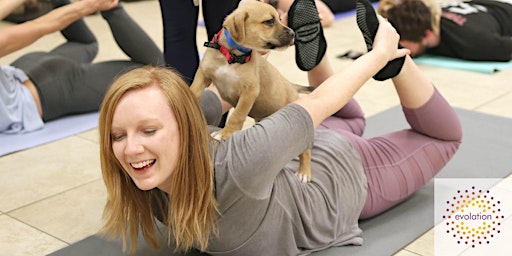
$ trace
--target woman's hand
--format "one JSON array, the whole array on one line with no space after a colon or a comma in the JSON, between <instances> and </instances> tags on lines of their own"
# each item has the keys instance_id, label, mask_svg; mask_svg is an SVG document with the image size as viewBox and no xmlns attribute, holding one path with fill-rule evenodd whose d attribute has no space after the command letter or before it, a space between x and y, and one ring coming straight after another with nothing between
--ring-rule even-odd
<instances>
[{"instance_id":1,"label":"woman's hand","mask_svg":"<svg viewBox=\"0 0 512 256\"><path fill-rule=\"evenodd\" d=\"M398 47L400 36L396 30L386 19L379 15L376 16L379 20L379 26L372 47L372 51L378 51L378 53L383 55L388 61L405 56L411 52L406 48L398 49Z\"/></svg>"},{"instance_id":2,"label":"woman's hand","mask_svg":"<svg viewBox=\"0 0 512 256\"><path fill-rule=\"evenodd\" d=\"M99 11L106 11L114 8L118 6L119 2L119 0L89 0L96 6L96 10Z\"/></svg>"}]
</instances>

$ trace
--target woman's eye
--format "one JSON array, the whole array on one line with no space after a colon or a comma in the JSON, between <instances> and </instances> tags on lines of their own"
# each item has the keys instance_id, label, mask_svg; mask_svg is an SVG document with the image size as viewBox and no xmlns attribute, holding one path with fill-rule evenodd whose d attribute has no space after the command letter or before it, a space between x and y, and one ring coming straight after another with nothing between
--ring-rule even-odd
<instances>
[{"instance_id":1,"label":"woman's eye","mask_svg":"<svg viewBox=\"0 0 512 256\"><path fill-rule=\"evenodd\" d=\"M122 134L112 134L111 137L112 140L115 141L119 141L123 139L124 137L124 135Z\"/></svg>"},{"instance_id":2,"label":"woman's eye","mask_svg":"<svg viewBox=\"0 0 512 256\"><path fill-rule=\"evenodd\" d=\"M144 130L144 134L149 135L151 135L155 133L156 131L156 129L147 129L149 130Z\"/></svg>"},{"instance_id":3,"label":"woman's eye","mask_svg":"<svg viewBox=\"0 0 512 256\"><path fill-rule=\"evenodd\" d=\"M274 25L275 21L275 19L273 18L268 20L267 20L263 22L263 24L271 26Z\"/></svg>"}]
</instances>

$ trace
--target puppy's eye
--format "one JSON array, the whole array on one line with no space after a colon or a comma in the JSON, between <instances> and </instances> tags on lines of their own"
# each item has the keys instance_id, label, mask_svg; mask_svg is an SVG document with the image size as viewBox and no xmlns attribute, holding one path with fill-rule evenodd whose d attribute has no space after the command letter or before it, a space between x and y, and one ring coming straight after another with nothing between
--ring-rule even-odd
<instances>
[{"instance_id":1,"label":"puppy's eye","mask_svg":"<svg viewBox=\"0 0 512 256\"><path fill-rule=\"evenodd\" d=\"M275 22L275 19L273 18L268 20L267 20L262 23L269 26L273 26Z\"/></svg>"}]
</instances>

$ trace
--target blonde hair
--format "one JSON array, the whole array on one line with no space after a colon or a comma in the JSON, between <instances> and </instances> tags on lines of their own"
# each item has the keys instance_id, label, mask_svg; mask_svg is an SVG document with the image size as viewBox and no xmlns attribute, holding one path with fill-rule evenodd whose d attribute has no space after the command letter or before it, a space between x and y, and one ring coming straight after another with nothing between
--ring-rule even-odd
<instances>
[{"instance_id":1,"label":"blonde hair","mask_svg":"<svg viewBox=\"0 0 512 256\"><path fill-rule=\"evenodd\" d=\"M102 173L107 192L107 200L103 215L105 223L100 232L110 238L121 237L123 244L123 250L126 250L128 238L130 242L130 252L134 252L137 247L137 238L140 231L148 244L159 249L155 216L159 214L165 216L164 221L168 228L168 242L174 239L177 250L189 251L194 245L204 250L212 233L216 233L217 203L214 196L214 183L213 166L209 150L209 143L210 137L204 116L199 104L192 94L188 86L177 73L168 68L147 66L132 70L118 77L107 91L100 110L99 124L100 154ZM168 100L168 106L176 116L179 128L181 146L176 169L172 174L172 179L168 196L168 209L167 214L163 213L165 207L161 200L161 192L157 189L146 191L138 189L127 173L123 169L113 153L111 141L111 123L116 106L125 93L154 85L159 86ZM152 202L157 204L156 210L152 208Z\"/></svg>"}]
</instances>

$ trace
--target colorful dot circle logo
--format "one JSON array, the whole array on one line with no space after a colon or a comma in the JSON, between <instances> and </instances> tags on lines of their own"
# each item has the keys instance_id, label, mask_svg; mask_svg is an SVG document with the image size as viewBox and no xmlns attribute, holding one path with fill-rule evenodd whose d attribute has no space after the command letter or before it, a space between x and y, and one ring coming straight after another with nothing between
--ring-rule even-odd
<instances>
[{"instance_id":1,"label":"colorful dot circle logo","mask_svg":"<svg viewBox=\"0 0 512 256\"><path fill-rule=\"evenodd\" d=\"M481 190L473 186L469 189L463 190L457 190L457 192L453 197L446 201L446 210L442 217L446 223L446 233L455 239L458 244L469 245L473 248L486 244L491 244L492 238L500 234L500 229L501 223L505 218L501 211L500 206L501 202L491 194L489 190Z\"/></svg>"}]
</instances>

